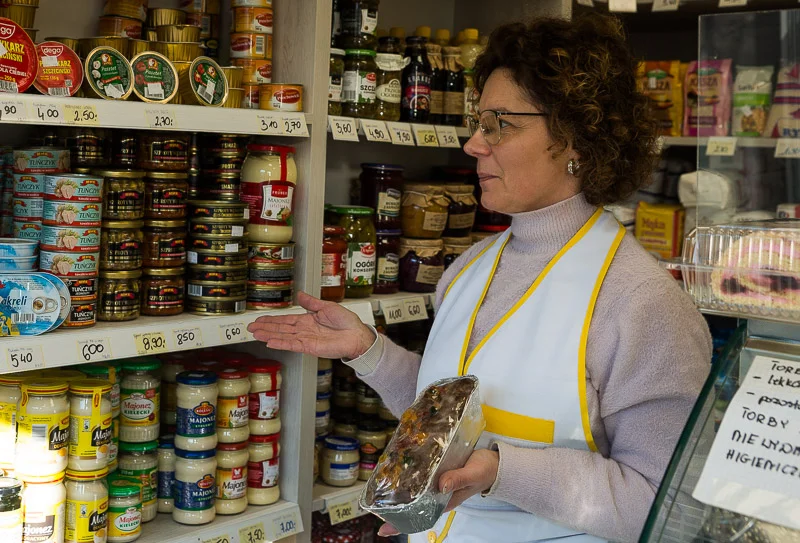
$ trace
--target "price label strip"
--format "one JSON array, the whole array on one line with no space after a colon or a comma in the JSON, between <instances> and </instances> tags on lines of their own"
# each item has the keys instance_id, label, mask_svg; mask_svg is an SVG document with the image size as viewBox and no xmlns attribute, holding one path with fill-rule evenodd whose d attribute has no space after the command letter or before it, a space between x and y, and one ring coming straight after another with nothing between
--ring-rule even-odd
<instances>
[{"instance_id":1,"label":"price label strip","mask_svg":"<svg viewBox=\"0 0 800 543\"><path fill-rule=\"evenodd\" d=\"M777 142L774 156L777 158L791 158L796 159L800 158L800 139L794 138L780 138Z\"/></svg>"},{"instance_id":2,"label":"price label strip","mask_svg":"<svg viewBox=\"0 0 800 543\"><path fill-rule=\"evenodd\" d=\"M396 324L406 322L406 315L404 305L400 300L394 300L388 301L380 301L381 312L383 315L387 325Z\"/></svg>"},{"instance_id":3,"label":"price label strip","mask_svg":"<svg viewBox=\"0 0 800 543\"><path fill-rule=\"evenodd\" d=\"M679 7L679 0L654 0L652 12L660 12L677 11Z\"/></svg>"},{"instance_id":4,"label":"price label strip","mask_svg":"<svg viewBox=\"0 0 800 543\"><path fill-rule=\"evenodd\" d=\"M396 145L414 146L415 144L411 130L411 125L407 123L386 122L386 126L389 131L392 143Z\"/></svg>"},{"instance_id":5,"label":"price label strip","mask_svg":"<svg viewBox=\"0 0 800 543\"><path fill-rule=\"evenodd\" d=\"M276 518L272 519L271 525L272 529L271 540L277 540L282 539L300 532L303 530L302 522L296 510L292 510L292 511L279 515Z\"/></svg>"},{"instance_id":6,"label":"price label strip","mask_svg":"<svg viewBox=\"0 0 800 543\"><path fill-rule=\"evenodd\" d=\"M335 525L357 518L366 514L365 510L361 509L358 502L360 498L356 497L345 502L333 503L328 503L327 508L329 515L331 525Z\"/></svg>"},{"instance_id":7,"label":"price label strip","mask_svg":"<svg viewBox=\"0 0 800 543\"><path fill-rule=\"evenodd\" d=\"M100 119L98 114L94 105L65 105L63 106L65 121L68 124L87 126L96 126L100 125Z\"/></svg>"},{"instance_id":8,"label":"price label strip","mask_svg":"<svg viewBox=\"0 0 800 543\"><path fill-rule=\"evenodd\" d=\"M134 337L137 354L142 355L146 355L163 353L168 351L167 342L163 332L152 332L148 333L135 334Z\"/></svg>"},{"instance_id":9,"label":"price label strip","mask_svg":"<svg viewBox=\"0 0 800 543\"><path fill-rule=\"evenodd\" d=\"M360 121L362 130L367 140L373 142L392 143L390 133L384 121L363 119Z\"/></svg>"},{"instance_id":10,"label":"price label strip","mask_svg":"<svg viewBox=\"0 0 800 543\"><path fill-rule=\"evenodd\" d=\"M743 7L747 5L747 0L719 0L719 8Z\"/></svg>"},{"instance_id":11,"label":"price label strip","mask_svg":"<svg viewBox=\"0 0 800 543\"><path fill-rule=\"evenodd\" d=\"M46 124L65 124L65 115L60 105L39 103L33 103L31 107L34 120Z\"/></svg>"},{"instance_id":12,"label":"price label strip","mask_svg":"<svg viewBox=\"0 0 800 543\"><path fill-rule=\"evenodd\" d=\"M110 338L91 339L77 342L78 355L80 359L86 362L106 361L112 358L111 342Z\"/></svg>"},{"instance_id":13,"label":"price label strip","mask_svg":"<svg viewBox=\"0 0 800 543\"><path fill-rule=\"evenodd\" d=\"M20 122L28 120L26 105L21 100L9 98L0 99L0 122Z\"/></svg>"},{"instance_id":14,"label":"price label strip","mask_svg":"<svg viewBox=\"0 0 800 543\"><path fill-rule=\"evenodd\" d=\"M358 142L359 140L356 122L355 118L334 116L329 116L329 125L333 139L339 141L343 141Z\"/></svg>"},{"instance_id":15,"label":"price label strip","mask_svg":"<svg viewBox=\"0 0 800 543\"><path fill-rule=\"evenodd\" d=\"M637 0L609 0L609 12L636 13L637 9Z\"/></svg>"},{"instance_id":16,"label":"price label strip","mask_svg":"<svg viewBox=\"0 0 800 543\"><path fill-rule=\"evenodd\" d=\"M233 536L225 533L224 533L202 540L201 543L235 543Z\"/></svg>"},{"instance_id":17,"label":"price label strip","mask_svg":"<svg viewBox=\"0 0 800 543\"><path fill-rule=\"evenodd\" d=\"M256 129L260 134L267 135L284 135L283 124L280 118L275 116L259 114L256 115L257 125Z\"/></svg>"},{"instance_id":18,"label":"price label strip","mask_svg":"<svg viewBox=\"0 0 800 543\"><path fill-rule=\"evenodd\" d=\"M247 336L247 332L245 324L241 322L230 324L220 326L220 331L221 341L224 343L233 343L244 342L248 340Z\"/></svg>"},{"instance_id":19,"label":"price label strip","mask_svg":"<svg viewBox=\"0 0 800 543\"><path fill-rule=\"evenodd\" d=\"M281 120L283 124L284 135L298 137L308 137L309 133L307 127L305 117L302 113L287 113L281 115Z\"/></svg>"},{"instance_id":20,"label":"price label strip","mask_svg":"<svg viewBox=\"0 0 800 543\"><path fill-rule=\"evenodd\" d=\"M177 112L167 109L145 109L145 120L150 128L156 128L166 130L175 130L179 129L179 124L177 118Z\"/></svg>"},{"instance_id":21,"label":"price label strip","mask_svg":"<svg viewBox=\"0 0 800 543\"><path fill-rule=\"evenodd\" d=\"M456 129L454 126L442 126L436 125L435 128L438 139L439 146L445 148L459 148L461 147Z\"/></svg>"},{"instance_id":22,"label":"price label strip","mask_svg":"<svg viewBox=\"0 0 800 543\"><path fill-rule=\"evenodd\" d=\"M577 0L577 3L580 5L591 8L594 7L593 2L592 0Z\"/></svg>"},{"instance_id":23,"label":"price label strip","mask_svg":"<svg viewBox=\"0 0 800 543\"><path fill-rule=\"evenodd\" d=\"M421 320L426 320L428 317L425 300L423 297L420 296L403 300L404 308L407 316L405 322L409 322Z\"/></svg>"},{"instance_id":24,"label":"price label strip","mask_svg":"<svg viewBox=\"0 0 800 543\"><path fill-rule=\"evenodd\" d=\"M175 340L176 348L180 350L200 348L204 347L201 330L198 328L189 328L187 329L178 329L173 331L173 336Z\"/></svg>"},{"instance_id":25,"label":"price label strip","mask_svg":"<svg viewBox=\"0 0 800 543\"><path fill-rule=\"evenodd\" d=\"M263 523L259 521L258 523L239 529L239 543L265 543L267 539Z\"/></svg>"},{"instance_id":26,"label":"price label strip","mask_svg":"<svg viewBox=\"0 0 800 543\"><path fill-rule=\"evenodd\" d=\"M412 124L412 128L416 141L417 146L424 147L439 147L439 143L436 131L434 127L429 125Z\"/></svg>"},{"instance_id":27,"label":"price label strip","mask_svg":"<svg viewBox=\"0 0 800 543\"><path fill-rule=\"evenodd\" d=\"M7 349L7 364L10 370L14 372L19 371L25 371L44 368L45 366L43 354L41 346L37 345L36 346L16 347L11 347Z\"/></svg>"},{"instance_id":28,"label":"price label strip","mask_svg":"<svg viewBox=\"0 0 800 543\"><path fill-rule=\"evenodd\" d=\"M706 156L725 156L729 157L735 155L737 144L737 138L733 137L710 137L706 149Z\"/></svg>"}]
</instances>

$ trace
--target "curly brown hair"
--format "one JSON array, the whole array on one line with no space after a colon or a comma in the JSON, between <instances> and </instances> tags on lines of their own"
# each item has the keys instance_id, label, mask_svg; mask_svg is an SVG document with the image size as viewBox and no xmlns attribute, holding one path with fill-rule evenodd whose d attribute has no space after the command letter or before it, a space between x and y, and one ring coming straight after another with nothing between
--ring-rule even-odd
<instances>
[{"instance_id":1,"label":"curly brown hair","mask_svg":"<svg viewBox=\"0 0 800 543\"><path fill-rule=\"evenodd\" d=\"M614 17L594 14L570 21L553 18L538 18L526 24L514 23L501 26L492 32L485 52L478 58L475 68L476 89L481 92L492 72L499 68L505 68L533 102L546 113L554 159L571 145L580 157L579 176L587 201L595 205L604 205L624 200L648 181L656 161L657 125L649 112L647 98L636 89L636 62L626 42L621 23Z\"/></svg>"}]
</instances>

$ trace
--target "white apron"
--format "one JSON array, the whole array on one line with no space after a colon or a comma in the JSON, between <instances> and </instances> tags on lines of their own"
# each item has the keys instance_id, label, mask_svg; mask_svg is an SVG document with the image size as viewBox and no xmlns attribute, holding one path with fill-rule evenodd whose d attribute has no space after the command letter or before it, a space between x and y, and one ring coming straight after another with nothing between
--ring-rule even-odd
<instances>
[{"instance_id":1,"label":"white apron","mask_svg":"<svg viewBox=\"0 0 800 543\"><path fill-rule=\"evenodd\" d=\"M529 289L477 346L469 358L465 357L475 320L510 234L506 232L465 267L452 283L436 316L420 368L417 393L436 380L453 376L471 374L479 378L487 427L477 446L486 449L493 439L528 448L557 447L597 451L592 438L586 398L585 360L588 331L599 289L626 230L609 213L598 210L542 271ZM474 496L451 513L443 516L432 531L409 536L410 543L527 543L563 538L569 543L595 543L601 540L528 513L499 500Z\"/></svg>"}]
</instances>

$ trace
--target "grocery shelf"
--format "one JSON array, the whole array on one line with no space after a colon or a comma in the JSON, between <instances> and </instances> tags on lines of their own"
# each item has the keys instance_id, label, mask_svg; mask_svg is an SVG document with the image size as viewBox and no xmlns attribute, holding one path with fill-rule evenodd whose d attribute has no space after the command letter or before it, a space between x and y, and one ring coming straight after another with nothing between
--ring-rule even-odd
<instances>
[{"instance_id":1,"label":"grocery shelf","mask_svg":"<svg viewBox=\"0 0 800 543\"><path fill-rule=\"evenodd\" d=\"M406 146L413 146L433 148L461 148L461 140L467 140L470 136L468 129L464 127L460 127L402 122L394 122L338 116L329 116L327 120L327 130L333 140L355 143L361 143L363 137L368 142L374 142Z\"/></svg>"},{"instance_id":2,"label":"grocery shelf","mask_svg":"<svg viewBox=\"0 0 800 543\"><path fill-rule=\"evenodd\" d=\"M95 127L177 131L235 133L242 134L299 137L308 137L308 120L303 113L290 113L256 110L169 104L157 104L129 101L57 97L32 94L0 94L0 123L43 125L58 125L80 127Z\"/></svg>"},{"instance_id":3,"label":"grocery shelf","mask_svg":"<svg viewBox=\"0 0 800 543\"><path fill-rule=\"evenodd\" d=\"M669 146L684 146L689 147L708 146L709 137L662 137L661 139L664 147ZM779 139L773 138L744 137L736 137L736 143L737 147L754 148L775 148Z\"/></svg>"},{"instance_id":4,"label":"grocery shelf","mask_svg":"<svg viewBox=\"0 0 800 543\"><path fill-rule=\"evenodd\" d=\"M313 489L313 494L312 511L328 512L332 507L350 502L357 502L366 483L365 481L357 481L355 485L343 488L329 486L323 483L315 483Z\"/></svg>"},{"instance_id":5,"label":"grocery shelf","mask_svg":"<svg viewBox=\"0 0 800 543\"><path fill-rule=\"evenodd\" d=\"M404 292L388 295L375 295L362 299L347 299L340 304L356 313L366 324L374 325L374 315L382 315L388 324L394 324L427 319L432 313L434 294L425 294Z\"/></svg>"},{"instance_id":6,"label":"grocery shelf","mask_svg":"<svg viewBox=\"0 0 800 543\"><path fill-rule=\"evenodd\" d=\"M170 514L159 514L156 519L143 525L142 536L138 539L138 543L238 543L271 542L286 538L304 531L298 504L285 501L280 501L270 506L251 506L241 515L227 516L218 515L212 523L200 526L188 526L175 523Z\"/></svg>"}]
</instances>

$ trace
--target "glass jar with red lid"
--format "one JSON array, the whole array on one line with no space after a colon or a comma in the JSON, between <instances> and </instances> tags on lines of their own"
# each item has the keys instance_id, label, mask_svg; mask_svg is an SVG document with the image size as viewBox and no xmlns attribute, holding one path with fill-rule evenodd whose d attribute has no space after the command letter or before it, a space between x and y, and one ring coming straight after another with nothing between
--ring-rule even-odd
<instances>
[{"instance_id":1,"label":"glass jar with red lid","mask_svg":"<svg viewBox=\"0 0 800 543\"><path fill-rule=\"evenodd\" d=\"M323 229L322 264L321 298L328 301L339 302L345 298L346 286L347 258L347 243L344 237L345 231L343 227L326 225Z\"/></svg>"},{"instance_id":2,"label":"glass jar with red lid","mask_svg":"<svg viewBox=\"0 0 800 543\"><path fill-rule=\"evenodd\" d=\"M400 287L399 279L400 269L400 242L401 230L385 230L377 232L377 258L376 281L374 291L375 294L393 294L399 291Z\"/></svg>"},{"instance_id":3,"label":"glass jar with red lid","mask_svg":"<svg viewBox=\"0 0 800 543\"><path fill-rule=\"evenodd\" d=\"M378 230L392 230L401 228L400 214L403 183L403 175L404 167L390 164L363 163L360 178L360 205L376 209L375 220L375 225Z\"/></svg>"}]
</instances>

